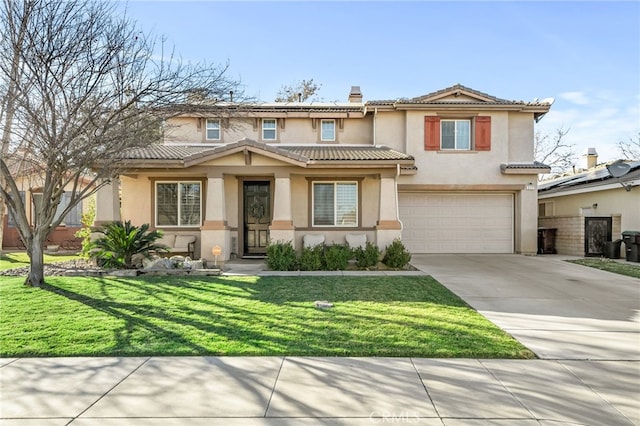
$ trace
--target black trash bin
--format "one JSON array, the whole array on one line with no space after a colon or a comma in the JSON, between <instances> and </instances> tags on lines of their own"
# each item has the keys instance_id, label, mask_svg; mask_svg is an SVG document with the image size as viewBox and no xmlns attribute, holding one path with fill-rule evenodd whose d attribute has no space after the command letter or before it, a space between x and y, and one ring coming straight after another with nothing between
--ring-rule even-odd
<instances>
[{"instance_id":1,"label":"black trash bin","mask_svg":"<svg viewBox=\"0 0 640 426\"><path fill-rule=\"evenodd\" d=\"M605 242L604 247L604 257L611 259L619 259L620 257L621 246L623 239L617 239L619 240Z\"/></svg>"},{"instance_id":2,"label":"black trash bin","mask_svg":"<svg viewBox=\"0 0 640 426\"><path fill-rule=\"evenodd\" d=\"M640 262L640 231L624 231L622 233L623 241L625 245L626 260L633 262Z\"/></svg>"},{"instance_id":3,"label":"black trash bin","mask_svg":"<svg viewBox=\"0 0 640 426\"><path fill-rule=\"evenodd\" d=\"M556 234L557 228L538 228L538 254L556 254L555 244Z\"/></svg>"}]
</instances>

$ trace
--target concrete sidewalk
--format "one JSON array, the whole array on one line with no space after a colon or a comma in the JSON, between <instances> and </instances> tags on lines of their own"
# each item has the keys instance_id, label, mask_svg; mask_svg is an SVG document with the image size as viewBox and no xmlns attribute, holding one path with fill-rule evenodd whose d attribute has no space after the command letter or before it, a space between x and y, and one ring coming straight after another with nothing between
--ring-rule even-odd
<instances>
[{"instance_id":1,"label":"concrete sidewalk","mask_svg":"<svg viewBox=\"0 0 640 426\"><path fill-rule=\"evenodd\" d=\"M567 263L557 256L415 255L412 264L434 277L536 353L542 360L517 360L382 358L227 357L71 358L0 359L0 425L355 425L392 423L434 425L640 425L640 280ZM258 265L238 264L229 272L271 274Z\"/></svg>"},{"instance_id":2,"label":"concrete sidewalk","mask_svg":"<svg viewBox=\"0 0 640 426\"><path fill-rule=\"evenodd\" d=\"M545 425L572 424L595 425L639 425L637 362L619 361L480 360L468 359L241 357L152 357L148 358L55 358L4 360L1 369L1 425L8 425L267 425L357 425L387 423L435 425Z\"/></svg>"}]
</instances>

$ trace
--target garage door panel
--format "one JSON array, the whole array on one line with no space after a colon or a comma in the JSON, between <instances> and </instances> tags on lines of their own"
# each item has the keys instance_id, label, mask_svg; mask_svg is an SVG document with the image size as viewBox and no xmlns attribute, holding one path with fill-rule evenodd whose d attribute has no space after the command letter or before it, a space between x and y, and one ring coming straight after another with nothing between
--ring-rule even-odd
<instances>
[{"instance_id":1,"label":"garage door panel","mask_svg":"<svg viewBox=\"0 0 640 426\"><path fill-rule=\"evenodd\" d=\"M408 249L415 253L512 253L514 230L513 225L514 207L512 194L471 194L399 193L399 211L403 226L403 242Z\"/></svg>"}]
</instances>

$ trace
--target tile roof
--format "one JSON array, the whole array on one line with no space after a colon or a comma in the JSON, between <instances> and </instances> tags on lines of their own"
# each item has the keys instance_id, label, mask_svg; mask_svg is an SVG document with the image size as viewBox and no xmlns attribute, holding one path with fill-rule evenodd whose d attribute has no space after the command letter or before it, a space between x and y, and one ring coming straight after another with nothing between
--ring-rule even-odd
<instances>
[{"instance_id":1,"label":"tile roof","mask_svg":"<svg viewBox=\"0 0 640 426\"><path fill-rule=\"evenodd\" d=\"M305 145L299 146L283 146L279 148L299 155L309 161L356 161L360 160L364 161L387 160L413 160L412 156L406 154L384 146L366 146L314 145L309 146Z\"/></svg>"},{"instance_id":2,"label":"tile roof","mask_svg":"<svg viewBox=\"0 0 640 426\"><path fill-rule=\"evenodd\" d=\"M549 166L537 161L532 162L534 163L516 163L502 164L501 167L503 169L537 169L544 168L549 169L550 167Z\"/></svg>"},{"instance_id":3,"label":"tile roof","mask_svg":"<svg viewBox=\"0 0 640 426\"><path fill-rule=\"evenodd\" d=\"M179 160L210 151L214 148L210 146L202 146L186 145L182 146L178 145L166 145L154 144L146 147L136 148L124 151L120 159L133 160Z\"/></svg>"},{"instance_id":4,"label":"tile roof","mask_svg":"<svg viewBox=\"0 0 640 426\"><path fill-rule=\"evenodd\" d=\"M368 101L366 105L370 106L381 105L406 104L415 104L460 105L516 105L539 106L550 106L549 102L542 102L538 101L528 102L502 99L462 85L456 83L456 85L420 96L408 99ZM467 100L461 101L443 100L439 98L449 94L453 94L457 92L465 92L479 99L476 101Z\"/></svg>"},{"instance_id":5,"label":"tile roof","mask_svg":"<svg viewBox=\"0 0 640 426\"><path fill-rule=\"evenodd\" d=\"M384 146L324 145L282 145L266 144L247 139L224 145L150 145L146 147L131 149L122 154L121 159L136 162L143 162L149 160L155 160L176 161L180 162L222 154L227 151L236 151L243 148L253 148L290 158L303 162L360 161L392 161L413 162L414 158L411 156Z\"/></svg>"}]
</instances>

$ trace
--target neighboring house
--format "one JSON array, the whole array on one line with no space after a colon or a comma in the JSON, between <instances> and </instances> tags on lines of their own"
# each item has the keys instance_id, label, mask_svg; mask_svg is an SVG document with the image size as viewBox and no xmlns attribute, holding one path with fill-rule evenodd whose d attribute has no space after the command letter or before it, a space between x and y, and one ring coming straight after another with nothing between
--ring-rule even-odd
<instances>
[{"instance_id":1,"label":"neighboring house","mask_svg":"<svg viewBox=\"0 0 640 426\"><path fill-rule=\"evenodd\" d=\"M628 230L640 231L640 161L629 161L630 171L619 179L612 177L605 164L597 165L597 153L591 147L586 155L587 168L576 173L540 182L538 186L539 224L541 228L555 228L555 249L560 254L583 256L600 256L604 254L604 242L621 239L621 232Z\"/></svg>"},{"instance_id":2,"label":"neighboring house","mask_svg":"<svg viewBox=\"0 0 640 426\"><path fill-rule=\"evenodd\" d=\"M268 242L291 241L298 249L307 235L323 238L327 244L345 242L348 234L356 234L384 248L399 237L413 253L535 253L537 249L537 174L550 172L547 166L533 161L534 123L550 110L549 102L509 101L458 85L412 99L363 102L359 87L354 86L346 103L289 102L243 105L230 113L225 109L236 105L190 105L192 111L167 120L165 143L127 152L121 164L128 169L120 177L120 185L105 186L98 192L97 223L122 218L137 224L148 223L166 233L197 235L196 254L212 260L211 247L221 246L223 261L232 256L263 256ZM121 192L121 210L118 206L118 188Z\"/></svg>"},{"instance_id":3,"label":"neighboring house","mask_svg":"<svg viewBox=\"0 0 640 426\"><path fill-rule=\"evenodd\" d=\"M34 223L34 210L42 199L42 189L43 180L37 168L30 166L31 157L27 154L21 153L10 156L7 162L10 171L19 189L23 201L28 200L25 204L26 213L30 224ZM75 237L75 233L82 228L83 201L74 207L67 215L62 223L49 234L46 244L59 246L65 249L79 249L81 244L79 239ZM13 215L3 203L0 207L6 209L2 242L3 249L25 249L24 244L20 238ZM71 182L65 190L57 210L56 216L68 206L73 186Z\"/></svg>"}]
</instances>

